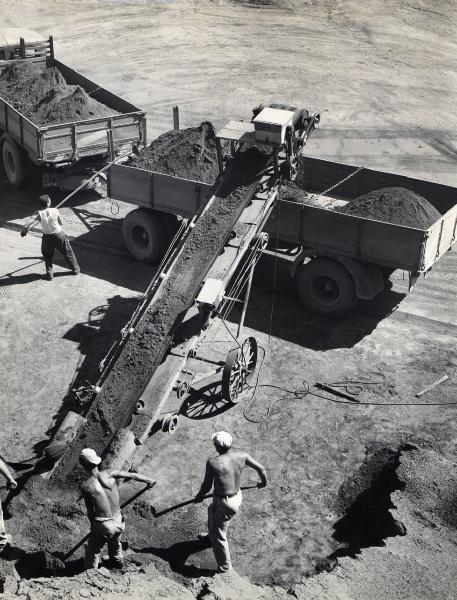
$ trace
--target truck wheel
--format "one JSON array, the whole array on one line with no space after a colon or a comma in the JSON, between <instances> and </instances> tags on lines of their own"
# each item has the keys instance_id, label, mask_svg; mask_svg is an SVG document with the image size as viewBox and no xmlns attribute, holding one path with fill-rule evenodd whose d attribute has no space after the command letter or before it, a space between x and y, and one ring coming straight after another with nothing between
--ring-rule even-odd
<instances>
[{"instance_id":1,"label":"truck wheel","mask_svg":"<svg viewBox=\"0 0 457 600\"><path fill-rule=\"evenodd\" d=\"M0 141L1 145L3 167L8 180L10 184L17 188L21 187L25 182L27 178L27 173L25 164L26 160L19 146L8 135L4 135Z\"/></svg>"},{"instance_id":2,"label":"truck wheel","mask_svg":"<svg viewBox=\"0 0 457 600\"><path fill-rule=\"evenodd\" d=\"M168 231L164 221L159 213L149 209L139 208L129 213L125 218L123 222L123 236L126 247L132 256L137 260L154 264L160 262L166 250L169 239Z\"/></svg>"},{"instance_id":3,"label":"truck wheel","mask_svg":"<svg viewBox=\"0 0 457 600\"><path fill-rule=\"evenodd\" d=\"M325 258L316 258L307 264L300 267L297 276L297 283L298 293L302 303L307 309L327 317L337 317L345 314L354 308L358 302L354 280L348 271L340 264L333 260Z\"/></svg>"}]
</instances>

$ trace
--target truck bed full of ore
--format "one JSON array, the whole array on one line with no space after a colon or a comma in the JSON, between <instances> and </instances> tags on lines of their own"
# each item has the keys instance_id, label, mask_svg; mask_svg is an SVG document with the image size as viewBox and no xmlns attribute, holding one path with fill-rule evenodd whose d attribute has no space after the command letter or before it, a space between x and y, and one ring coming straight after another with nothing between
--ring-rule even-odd
<instances>
[{"instance_id":1,"label":"truck bed full of ore","mask_svg":"<svg viewBox=\"0 0 457 600\"><path fill-rule=\"evenodd\" d=\"M29 61L24 60L2 70L0 74L0 96L36 125L47 125L67 123L117 115L119 113L92 98L81 86L68 84L62 74L57 67L49 67L44 69Z\"/></svg>"},{"instance_id":2,"label":"truck bed full of ore","mask_svg":"<svg viewBox=\"0 0 457 600\"><path fill-rule=\"evenodd\" d=\"M383 222L420 229L427 229L441 217L440 213L430 202L420 195L408 189L400 187L390 187L374 190L351 200L343 206L338 206L336 200L333 204L328 196L321 197L317 194L310 194L292 182L285 182L280 188L279 200L334 210L341 213L372 219Z\"/></svg>"},{"instance_id":3,"label":"truck bed full of ore","mask_svg":"<svg viewBox=\"0 0 457 600\"><path fill-rule=\"evenodd\" d=\"M81 473L77 466L80 449L89 445L100 453L105 450L116 431L127 424L136 402L169 348L174 332L193 303L201 283L226 241L241 213L255 191L261 172L271 159L260 147L249 147L240 152L230 164L221 183L215 193L216 198L203 215L198 219L194 228L189 235L162 291L158 293L137 325L136 329L127 342L87 415L88 422L73 444L72 450L57 470L54 479L64 482L71 487L76 485Z\"/></svg>"},{"instance_id":4,"label":"truck bed full of ore","mask_svg":"<svg viewBox=\"0 0 457 600\"><path fill-rule=\"evenodd\" d=\"M419 229L427 229L441 217L440 213L422 196L410 190L400 187L388 187L369 192L352 200L338 211L345 214L349 214Z\"/></svg>"},{"instance_id":5,"label":"truck bed full of ore","mask_svg":"<svg viewBox=\"0 0 457 600\"><path fill-rule=\"evenodd\" d=\"M147 147L139 151L139 155L132 157L129 163L130 166L175 176L191 180L199 181L210 184L214 183L219 173L215 137L215 130L211 122L203 122L197 127L193 127L181 130L173 130L165 133L157 138Z\"/></svg>"}]
</instances>

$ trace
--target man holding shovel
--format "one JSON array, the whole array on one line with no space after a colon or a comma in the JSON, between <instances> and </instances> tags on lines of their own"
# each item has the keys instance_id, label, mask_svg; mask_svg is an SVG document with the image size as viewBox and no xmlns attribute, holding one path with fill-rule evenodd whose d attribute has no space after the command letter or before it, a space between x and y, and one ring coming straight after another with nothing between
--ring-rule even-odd
<instances>
[{"instance_id":1,"label":"man holding shovel","mask_svg":"<svg viewBox=\"0 0 457 600\"><path fill-rule=\"evenodd\" d=\"M53 258L56 248L65 258L69 267L75 276L80 273L80 268L72 248L68 239L63 230L62 222L60 214L57 208L51 208L51 198L47 195L41 195L38 200L38 211L32 215L33 222L23 228L21 232L22 238L26 235L33 224L36 220L40 221L43 234L41 247L46 269L46 277L49 281L53 279Z\"/></svg>"},{"instance_id":2,"label":"man holding shovel","mask_svg":"<svg viewBox=\"0 0 457 600\"><path fill-rule=\"evenodd\" d=\"M221 431L213 434L212 439L218 455L207 461L205 477L200 490L195 497L194 502L201 502L214 483L213 502L208 509L208 535L211 542L218 567L218 572L233 571L227 537L227 532L230 521L240 509L242 501L242 494L240 484L241 474L245 466L249 466L257 472L260 478L257 487L261 488L267 486L267 478L265 468L245 452L232 449L232 437L228 432Z\"/></svg>"},{"instance_id":3,"label":"man holding shovel","mask_svg":"<svg viewBox=\"0 0 457 600\"><path fill-rule=\"evenodd\" d=\"M91 523L91 531L86 549L85 560L85 569L97 568L99 563L101 551L106 542L111 565L115 568L123 568L123 559L121 543L121 537L125 527L125 519L121 512L116 479L126 478L147 483L151 488L156 482L146 476L137 473L114 470L107 470L101 471L97 468L102 460L93 449L87 448L80 453L79 462L89 475L88 479L81 485L81 492L87 508L88 517Z\"/></svg>"}]
</instances>

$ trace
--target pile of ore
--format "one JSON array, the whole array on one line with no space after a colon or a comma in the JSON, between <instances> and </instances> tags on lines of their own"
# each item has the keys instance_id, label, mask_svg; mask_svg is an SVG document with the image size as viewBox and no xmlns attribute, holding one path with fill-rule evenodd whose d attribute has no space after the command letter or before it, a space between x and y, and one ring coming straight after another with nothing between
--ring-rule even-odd
<instances>
[{"instance_id":1,"label":"pile of ore","mask_svg":"<svg viewBox=\"0 0 457 600\"><path fill-rule=\"evenodd\" d=\"M328 198L309 193L299 187L295 183L287 182L280 187L280 200L324 208L329 208L345 214L363 217L389 223L420 229L427 229L441 217L439 211L421 195L402 187L389 187L371 191L350 201L343 206L339 206L337 201L331 203Z\"/></svg>"},{"instance_id":2,"label":"pile of ore","mask_svg":"<svg viewBox=\"0 0 457 600\"><path fill-rule=\"evenodd\" d=\"M181 130L173 130L165 133L157 138L146 148L140 150L139 154L131 159L130 165L147 170L154 171L196 181L213 184L219 174L214 127L210 122L203 122L197 127L193 127Z\"/></svg>"},{"instance_id":3,"label":"pile of ore","mask_svg":"<svg viewBox=\"0 0 457 600\"><path fill-rule=\"evenodd\" d=\"M24 60L4 69L0 74L0 96L8 102L36 125L44 125L59 124L115 115L119 113L92 98L82 87L68 84L62 74L57 67L42 68L35 64Z\"/></svg>"},{"instance_id":4,"label":"pile of ore","mask_svg":"<svg viewBox=\"0 0 457 600\"><path fill-rule=\"evenodd\" d=\"M427 229L442 216L437 209L422 196L410 190L400 187L388 187L369 192L350 201L345 207L337 209L342 213L364 217L381 221L419 229Z\"/></svg>"}]
</instances>

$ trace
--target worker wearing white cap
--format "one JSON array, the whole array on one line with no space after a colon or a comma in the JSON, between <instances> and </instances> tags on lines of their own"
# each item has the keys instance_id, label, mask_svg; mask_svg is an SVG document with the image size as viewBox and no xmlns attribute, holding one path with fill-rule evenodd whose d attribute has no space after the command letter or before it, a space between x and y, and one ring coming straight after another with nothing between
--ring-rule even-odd
<instances>
[{"instance_id":1,"label":"worker wearing white cap","mask_svg":"<svg viewBox=\"0 0 457 600\"><path fill-rule=\"evenodd\" d=\"M106 542L108 548L108 552L111 566L115 568L123 568L123 559L121 543L121 537L125 527L125 519L121 512L119 500L119 494L116 479L126 478L147 483L152 487L156 481L138 473L115 470L98 470L101 459L93 449L86 448L81 451L79 461L82 467L89 473L89 477L81 486L82 496L85 502L91 526L91 531L86 549L85 562L85 569L97 568L99 563L101 551Z\"/></svg>"},{"instance_id":2,"label":"worker wearing white cap","mask_svg":"<svg viewBox=\"0 0 457 600\"><path fill-rule=\"evenodd\" d=\"M221 431L213 434L212 439L218 455L208 460L206 464L206 473L200 490L195 497L195 502L201 502L214 484L213 501L208 510L208 535L211 542L218 567L218 572L225 572L233 569L228 545L227 532L230 521L239 510L242 502L242 494L240 485L241 473L246 465L254 469L260 477L259 488L267 486L267 480L265 468L245 452L232 449L232 437L228 432Z\"/></svg>"}]
</instances>

